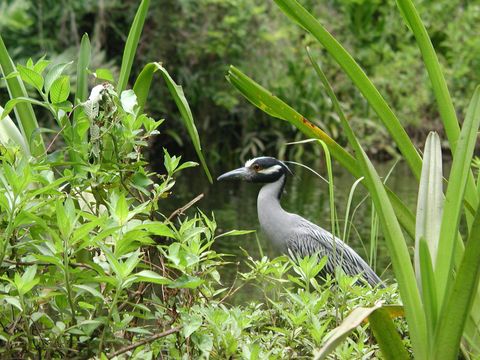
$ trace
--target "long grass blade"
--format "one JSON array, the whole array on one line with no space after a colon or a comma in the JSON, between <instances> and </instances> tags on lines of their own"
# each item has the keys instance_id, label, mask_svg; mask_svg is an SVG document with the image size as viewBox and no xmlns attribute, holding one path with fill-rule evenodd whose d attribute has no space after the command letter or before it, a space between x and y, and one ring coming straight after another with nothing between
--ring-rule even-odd
<instances>
[{"instance_id":1,"label":"long grass blade","mask_svg":"<svg viewBox=\"0 0 480 360\"><path fill-rule=\"evenodd\" d=\"M314 67L320 79L332 101L341 121L342 126L353 149L368 186L369 192L374 202L380 221L392 261L394 271L405 308L406 316L410 331L413 347L416 352L415 356L419 358L426 358L428 353L426 319L419 292L416 286L415 275L405 240L393 208L383 184L375 169L361 146L343 112L330 84L325 75L316 62Z\"/></svg>"},{"instance_id":2,"label":"long grass blade","mask_svg":"<svg viewBox=\"0 0 480 360\"><path fill-rule=\"evenodd\" d=\"M142 0L142 1L137 11L133 22L125 45L117 88L116 89L118 94L125 90L127 85L136 51L140 38L148 11L150 0Z\"/></svg>"},{"instance_id":3,"label":"long grass blade","mask_svg":"<svg viewBox=\"0 0 480 360\"><path fill-rule=\"evenodd\" d=\"M333 36L320 24L318 20L295 0L274 0L282 11L314 36L317 41L324 47L350 78L370 104L381 120L384 125L387 129L400 150L416 178L420 179L421 163L421 159L418 153L400 122L385 100L358 64L353 58Z\"/></svg>"},{"instance_id":4,"label":"long grass blade","mask_svg":"<svg viewBox=\"0 0 480 360\"><path fill-rule=\"evenodd\" d=\"M428 73L437 102L440 114L453 156L456 150L458 138L460 134L460 127L455 110L438 58L426 29L412 1L410 0L397 0L397 5L401 11L404 19L411 29L415 37L423 58L424 63ZM471 171L468 177L465 198L473 209L478 205L479 197L476 190L473 174ZM473 218L469 213L466 214L470 225Z\"/></svg>"},{"instance_id":5,"label":"long grass blade","mask_svg":"<svg viewBox=\"0 0 480 360\"><path fill-rule=\"evenodd\" d=\"M139 108L139 113L142 113L149 93L151 84L153 77L153 75L157 69L156 63L147 63L142 70L138 76L134 84L133 89L137 97L137 101Z\"/></svg>"},{"instance_id":6,"label":"long grass blade","mask_svg":"<svg viewBox=\"0 0 480 360\"><path fill-rule=\"evenodd\" d=\"M203 154L199 136L189 105L183 91L182 87L175 83L175 82L164 67L159 63L148 63L141 72L136 81L133 88L136 95L138 103L141 109L143 109L147 98L154 73L158 71L161 73L174 100L180 113L183 123L187 130L201 164L208 179L212 184L212 178L204 157Z\"/></svg>"},{"instance_id":7,"label":"long grass blade","mask_svg":"<svg viewBox=\"0 0 480 360\"><path fill-rule=\"evenodd\" d=\"M24 102L20 102L15 108L15 112L19 128L25 139L25 143L29 146L30 151L33 156L43 156L45 152L45 148L43 140L41 136L35 136L38 132L38 123L31 104ZM0 70L6 78L6 82L9 94L11 99L19 97L27 98L28 96L24 85L19 75L15 76L8 76L16 72L16 69L1 36L0 37Z\"/></svg>"},{"instance_id":8,"label":"long grass blade","mask_svg":"<svg viewBox=\"0 0 480 360\"><path fill-rule=\"evenodd\" d=\"M435 281L431 255L427 241L423 237L418 240L418 256L419 266L417 274L417 277L420 277L420 284L422 293L422 297L429 328L429 334L434 334L438 318L438 304L435 286Z\"/></svg>"},{"instance_id":9,"label":"long grass blade","mask_svg":"<svg viewBox=\"0 0 480 360\"><path fill-rule=\"evenodd\" d=\"M480 208L477 208L476 216L473 223L471 232L465 248L464 257L457 272L457 275L452 290L447 297L441 316L439 320L438 331L436 335L436 341L433 348L435 350L434 359L456 359L461 338L467 317L469 313L477 291L480 279L480 268L477 261L480 257Z\"/></svg>"},{"instance_id":10,"label":"long grass blade","mask_svg":"<svg viewBox=\"0 0 480 360\"><path fill-rule=\"evenodd\" d=\"M477 133L480 123L480 87L477 87L470 103L467 113L459 138L453 161L448 185L445 197L445 205L444 205L437 258L435 264L435 275L437 283L437 292L440 305L444 304L444 300L452 278L452 272L454 268L454 254L456 249L457 235L458 230L462 213L463 201L467 180L470 173L471 163L475 146L477 139Z\"/></svg>"},{"instance_id":11,"label":"long grass blade","mask_svg":"<svg viewBox=\"0 0 480 360\"><path fill-rule=\"evenodd\" d=\"M89 39L88 34L84 34L81 41L77 66L77 83L75 99L74 123L76 123L80 115L83 111L81 107L76 107L81 103L86 101L88 96L88 67L90 63L91 55L91 47Z\"/></svg>"},{"instance_id":12,"label":"long grass blade","mask_svg":"<svg viewBox=\"0 0 480 360\"><path fill-rule=\"evenodd\" d=\"M389 308L380 308L372 313L368 318L371 327L375 337L385 359L390 360L394 360L411 359L405 347L393 321L387 310Z\"/></svg>"}]
</instances>

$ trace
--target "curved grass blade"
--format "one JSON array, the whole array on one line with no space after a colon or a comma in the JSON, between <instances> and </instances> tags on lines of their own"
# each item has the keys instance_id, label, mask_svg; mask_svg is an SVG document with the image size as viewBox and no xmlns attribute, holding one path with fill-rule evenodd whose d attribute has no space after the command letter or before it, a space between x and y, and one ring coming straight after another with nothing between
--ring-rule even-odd
<instances>
[{"instance_id":1,"label":"curved grass blade","mask_svg":"<svg viewBox=\"0 0 480 360\"><path fill-rule=\"evenodd\" d=\"M437 56L427 31L412 1L410 0L397 0L397 5L401 11L404 19L407 23L412 31L415 37L423 58L424 63L430 79L441 117L449 143L452 154L454 156L460 132L460 128L453 103ZM476 209L479 199L476 189L473 173L470 171L467 182L467 189L465 194L465 198L471 208ZM467 213L467 219L470 225L473 218L470 213Z\"/></svg>"},{"instance_id":2,"label":"curved grass blade","mask_svg":"<svg viewBox=\"0 0 480 360\"><path fill-rule=\"evenodd\" d=\"M467 181L471 168L471 163L477 138L477 133L480 123L480 87L477 87L471 100L463 126L461 131L453 160L450 176L445 198L439 244L435 270L435 275L437 283L437 291L439 302L442 306L442 315L444 308L444 300L450 285L452 278L452 272L454 268L454 254L456 249L457 235L458 230L462 213L463 202Z\"/></svg>"},{"instance_id":3,"label":"curved grass blade","mask_svg":"<svg viewBox=\"0 0 480 360\"><path fill-rule=\"evenodd\" d=\"M226 79L246 98L246 99L266 113L276 118L287 121L293 125L309 138L320 139L326 143L333 157L348 171L357 178L362 177L362 173L355 159L349 153L322 130L313 124L291 107L280 99L274 96L267 90L237 69L231 65ZM398 219L406 231L412 239L414 238L415 222L413 214L397 195L387 187L385 187L389 197L395 209Z\"/></svg>"},{"instance_id":4,"label":"curved grass blade","mask_svg":"<svg viewBox=\"0 0 480 360\"><path fill-rule=\"evenodd\" d=\"M354 150L371 196L375 204L387 245L392 261L393 267L405 308L406 316L416 357L421 358L426 358L428 352L426 320L419 292L416 286L415 275L411 262L405 239L403 235L397 218L384 186L371 162L361 146L343 112L330 84L325 75L316 62L312 62L320 79L332 101L335 109L338 113L343 128L351 145Z\"/></svg>"},{"instance_id":5,"label":"curved grass blade","mask_svg":"<svg viewBox=\"0 0 480 360\"><path fill-rule=\"evenodd\" d=\"M136 51L140 38L148 11L150 0L142 0L142 1L136 13L134 20L130 29L128 37L126 42L124 51L123 55L119 78L116 90L118 94L125 90L127 85Z\"/></svg>"},{"instance_id":6,"label":"curved grass blade","mask_svg":"<svg viewBox=\"0 0 480 360\"><path fill-rule=\"evenodd\" d=\"M368 318L369 322L375 337L385 359L392 360L411 359L402 341L390 314L389 313L389 305L376 310Z\"/></svg>"},{"instance_id":7,"label":"curved grass blade","mask_svg":"<svg viewBox=\"0 0 480 360\"><path fill-rule=\"evenodd\" d=\"M417 280L421 285L420 289L421 289L424 306L429 328L429 333L433 334L436 328L438 317L437 310L438 312L438 304L435 286L435 280L432 262L432 259L427 241L423 237L418 240L418 256L419 266L417 276L421 279ZM416 252L417 248L415 248Z\"/></svg>"},{"instance_id":8,"label":"curved grass blade","mask_svg":"<svg viewBox=\"0 0 480 360\"><path fill-rule=\"evenodd\" d=\"M322 45L342 68L361 92L377 114L389 132L403 155L415 177L419 180L421 169L421 158L411 141L402 125L385 100L358 64L348 52L343 47L318 21L315 17L311 14L295 0L274 0L283 12L316 38L318 42Z\"/></svg>"},{"instance_id":9,"label":"curved grass blade","mask_svg":"<svg viewBox=\"0 0 480 360\"><path fill-rule=\"evenodd\" d=\"M77 66L77 83L75 99L74 123L76 123L80 115L83 111L82 107L76 107L81 103L86 101L88 96L88 67L90 63L91 55L91 47L89 39L88 34L84 34L81 41Z\"/></svg>"},{"instance_id":10,"label":"curved grass blade","mask_svg":"<svg viewBox=\"0 0 480 360\"><path fill-rule=\"evenodd\" d=\"M29 147L30 151L33 156L43 156L45 152L45 145L41 136L35 136L38 132L38 125L36 117L31 104L24 102L20 102L15 108L15 112L19 128L25 140L25 142ZM13 62L10 57L0 34L0 70L6 79L6 82L10 97L12 99L20 97L29 98L20 76L8 76L16 72L16 69Z\"/></svg>"},{"instance_id":11,"label":"curved grass blade","mask_svg":"<svg viewBox=\"0 0 480 360\"><path fill-rule=\"evenodd\" d=\"M147 63L142 70L138 76L134 84L133 89L137 98L137 103L139 108L138 112L142 114L149 93L151 84L153 77L153 75L157 68L155 63Z\"/></svg>"},{"instance_id":12,"label":"curved grass blade","mask_svg":"<svg viewBox=\"0 0 480 360\"><path fill-rule=\"evenodd\" d=\"M477 209L471 232L465 248L464 257L457 272L456 278L451 291L447 297L443 308L442 315L439 319L438 329L434 346L435 353L433 358L438 359L453 359L457 358L460 341L467 318L472 306L475 296L477 292L480 279L480 268L477 261L480 257L480 207Z\"/></svg>"},{"instance_id":13,"label":"curved grass blade","mask_svg":"<svg viewBox=\"0 0 480 360\"><path fill-rule=\"evenodd\" d=\"M153 76L156 71L160 71L175 102L180 113L183 122L191 139L197 155L210 183L214 182L203 155L199 135L189 106L183 91L182 87L176 84L167 71L160 63L149 63L144 68L137 79L134 85L134 91L137 96L138 103L141 109L144 107L149 91Z\"/></svg>"}]
</instances>

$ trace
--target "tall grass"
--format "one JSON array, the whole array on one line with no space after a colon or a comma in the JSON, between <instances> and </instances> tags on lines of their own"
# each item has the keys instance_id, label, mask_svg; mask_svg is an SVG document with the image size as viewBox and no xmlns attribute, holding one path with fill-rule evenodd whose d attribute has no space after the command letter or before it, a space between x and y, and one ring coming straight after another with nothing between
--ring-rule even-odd
<instances>
[{"instance_id":1,"label":"tall grass","mask_svg":"<svg viewBox=\"0 0 480 360\"><path fill-rule=\"evenodd\" d=\"M444 198L441 178L441 153L438 135L433 133L429 136L423 160L389 105L355 60L335 38L296 0L274 0L279 8L290 18L313 36L327 51L346 73L374 110L400 150L412 173L419 181L419 195L416 217L406 208L400 199L383 184L345 116L330 84L317 62L310 59L341 121L342 127L354 152L354 158L323 131L312 124L300 114L234 67L229 70L228 79L249 101L270 115L288 121L309 137L322 139L338 162L365 184L374 203L387 245L402 298L415 357L421 359L455 359L458 353L462 336L464 340L463 353L466 358L479 356L480 341L477 335L480 329L479 309L472 308L472 304L479 301L478 289L480 261L480 254L477 242L479 221L478 195L471 167L473 153L480 121L480 89L475 90L461 130L456 116L446 83L429 37L412 2L408 0L397 2L403 16L415 35L434 90L453 156L453 163ZM391 333L392 325L389 316L372 317L375 334L385 356L392 357L392 347L404 346L397 341L389 341L387 335ZM416 241L414 269L402 228ZM461 234L459 225L463 217L467 225L467 234ZM402 349L397 349L397 354L405 354Z\"/></svg>"}]
</instances>

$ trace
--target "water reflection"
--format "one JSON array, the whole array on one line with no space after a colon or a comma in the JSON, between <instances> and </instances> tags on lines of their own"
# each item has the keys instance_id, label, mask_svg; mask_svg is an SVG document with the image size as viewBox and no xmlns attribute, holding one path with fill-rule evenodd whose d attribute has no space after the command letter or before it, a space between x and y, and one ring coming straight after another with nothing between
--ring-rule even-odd
<instances>
[{"instance_id":1,"label":"water reflection","mask_svg":"<svg viewBox=\"0 0 480 360\"><path fill-rule=\"evenodd\" d=\"M175 207L182 206L200 193L204 193L206 197L197 205L207 214L214 212L219 232L235 229L259 229L256 207L256 198L261 184L235 183L219 183L209 184L197 168L179 178L175 189ZM282 205L288 211L299 214L330 231L330 213L328 195L328 185L308 170L290 165L295 170L295 176L289 178L282 199ZM369 260L371 228L371 202L368 198L358 208L352 221L352 229L349 238L344 240L365 259ZM216 251L233 255L231 262L239 262L239 268L245 270L245 255L242 248L255 258L260 256L255 233L242 236L220 238L214 245ZM407 205L414 209L416 200L417 182L404 162L399 162L387 181L389 185ZM340 167L334 170L335 202L340 228L343 233L346 206L350 190L355 180L347 171ZM384 277L391 277L390 260L383 237L379 233L377 252L376 272ZM269 256L277 255L272 247L259 230L258 235L263 252ZM367 194L362 186L358 186L353 198L352 211ZM380 176L386 176L394 164L394 162L374 164ZM222 275L226 282L234 277L238 266L232 265L226 266ZM235 164L228 168L214 169L213 173L217 175L241 165ZM309 165L324 176L325 172L321 165Z\"/></svg>"}]
</instances>

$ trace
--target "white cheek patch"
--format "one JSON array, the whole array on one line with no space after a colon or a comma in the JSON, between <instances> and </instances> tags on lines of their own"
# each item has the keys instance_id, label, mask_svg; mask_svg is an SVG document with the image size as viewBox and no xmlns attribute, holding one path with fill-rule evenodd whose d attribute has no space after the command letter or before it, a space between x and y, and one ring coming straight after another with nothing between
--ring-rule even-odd
<instances>
[{"instance_id":1,"label":"white cheek patch","mask_svg":"<svg viewBox=\"0 0 480 360\"><path fill-rule=\"evenodd\" d=\"M277 172L283 167L280 165L275 165L268 168L258 171L258 173L270 175L268 174L272 174Z\"/></svg>"}]
</instances>

